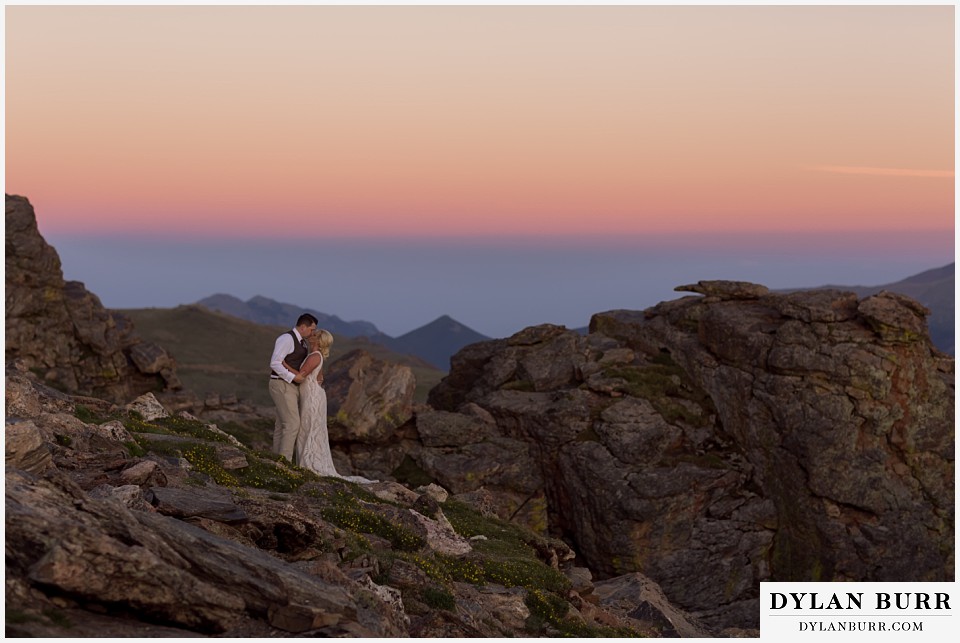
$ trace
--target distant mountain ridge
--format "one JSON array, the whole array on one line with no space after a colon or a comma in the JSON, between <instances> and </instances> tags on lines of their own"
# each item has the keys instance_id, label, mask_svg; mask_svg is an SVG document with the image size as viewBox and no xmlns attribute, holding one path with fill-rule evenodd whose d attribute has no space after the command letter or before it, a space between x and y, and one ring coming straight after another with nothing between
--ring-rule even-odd
<instances>
[{"instance_id":1,"label":"distant mountain ridge","mask_svg":"<svg viewBox=\"0 0 960 643\"><path fill-rule=\"evenodd\" d=\"M227 294L216 294L195 302L196 304L246 320L262 324L292 327L299 315L306 312L318 318L320 326L335 334L350 337L362 336L374 338L384 334L373 323L361 320L355 321L345 321L337 316L324 313L292 304L279 302L259 295L251 298L245 302L234 296Z\"/></svg>"},{"instance_id":2,"label":"distant mountain ridge","mask_svg":"<svg viewBox=\"0 0 960 643\"><path fill-rule=\"evenodd\" d=\"M443 315L432 322L398 337L386 340L385 345L396 352L416 355L445 371L449 370L451 356L467 345L490 339L446 315Z\"/></svg>"},{"instance_id":3,"label":"distant mountain ridge","mask_svg":"<svg viewBox=\"0 0 960 643\"><path fill-rule=\"evenodd\" d=\"M444 315L421 327L395 338L380 331L373 323L365 321L345 321L336 316L291 304L279 302L262 296L256 296L245 302L234 296L226 294L214 294L195 303L200 306L259 324L291 327L301 313L307 312L317 317L320 326L335 334L353 338L364 337L393 351L415 356L446 372L450 367L450 357L466 345L490 339L448 316Z\"/></svg>"}]
</instances>

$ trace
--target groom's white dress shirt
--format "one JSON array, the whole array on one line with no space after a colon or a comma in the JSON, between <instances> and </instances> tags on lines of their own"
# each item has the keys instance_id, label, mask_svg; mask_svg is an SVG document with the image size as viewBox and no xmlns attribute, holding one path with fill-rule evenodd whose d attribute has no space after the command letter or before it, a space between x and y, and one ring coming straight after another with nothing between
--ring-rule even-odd
<instances>
[{"instance_id":1,"label":"groom's white dress shirt","mask_svg":"<svg viewBox=\"0 0 960 643\"><path fill-rule=\"evenodd\" d=\"M286 356L293 352L296 346L293 339L287 331L277 338L271 360L270 365L273 372L288 383L292 383L296 375L283 366L283 361ZM292 330L298 342L302 342L303 338L295 328Z\"/></svg>"}]
</instances>

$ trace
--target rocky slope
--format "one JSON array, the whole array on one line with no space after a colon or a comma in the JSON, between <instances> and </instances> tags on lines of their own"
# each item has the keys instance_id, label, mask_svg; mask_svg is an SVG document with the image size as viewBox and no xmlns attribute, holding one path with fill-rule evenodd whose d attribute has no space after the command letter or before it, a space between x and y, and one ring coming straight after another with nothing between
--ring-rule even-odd
<instances>
[{"instance_id":1,"label":"rocky slope","mask_svg":"<svg viewBox=\"0 0 960 643\"><path fill-rule=\"evenodd\" d=\"M885 293L865 298L835 290L776 295L755 284L703 282L678 289L700 293L640 312L615 311L594 315L588 336L550 325L529 328L509 338L470 345L453 358L452 371L430 394L431 410L420 412L409 426L411 466L421 481L435 480L455 493L483 496L493 512L569 541L586 565L604 577L640 571L660 584L669 599L714 627L757 625L760 580L951 580L954 545L954 361L931 346L925 324L926 309L906 297Z\"/></svg>"},{"instance_id":2,"label":"rocky slope","mask_svg":"<svg viewBox=\"0 0 960 643\"><path fill-rule=\"evenodd\" d=\"M270 426L241 422L255 412L231 395L206 397L179 390L169 355L137 339L122 318L106 312L80 284L63 281L56 252L40 238L29 202L8 195L6 436L7 634L23 636L275 636L304 634L369 636L696 635L750 633L758 624L757 591L762 580L952 580L954 560L954 360L931 346L924 307L905 296L822 290L783 294L740 282L703 282L678 289L696 294L643 311L611 311L593 316L588 336L550 324L466 347L454 356L450 373L430 394L428 407L413 405L411 371L358 352L332 365L326 376L337 470L384 480L366 489L314 476L260 450L269 440ZM158 390L124 406L137 392Z\"/></svg>"},{"instance_id":3,"label":"rocky slope","mask_svg":"<svg viewBox=\"0 0 960 643\"><path fill-rule=\"evenodd\" d=\"M116 401L129 401L144 392L176 389L180 387L174 360L162 347L139 338L126 318L104 309L96 295L87 291L82 283L64 280L59 258L55 249L48 245L39 233L33 208L25 197L6 195L5 217L6 247L5 271L6 305L5 357L7 362L18 359L54 387L68 392L97 396Z\"/></svg>"},{"instance_id":4,"label":"rocky slope","mask_svg":"<svg viewBox=\"0 0 960 643\"><path fill-rule=\"evenodd\" d=\"M573 552L565 545L484 514L469 497L457 498L435 484L414 490L390 481L360 487L334 478L322 478L246 446L219 429L182 413L173 416L149 393L124 408L94 398L70 396L44 386L29 372L12 370L6 377L6 636L194 637L198 636L257 637L298 636L422 637L587 636L706 636L710 631L669 603L655 582L637 573L595 583L589 570L572 564Z\"/></svg>"}]
</instances>

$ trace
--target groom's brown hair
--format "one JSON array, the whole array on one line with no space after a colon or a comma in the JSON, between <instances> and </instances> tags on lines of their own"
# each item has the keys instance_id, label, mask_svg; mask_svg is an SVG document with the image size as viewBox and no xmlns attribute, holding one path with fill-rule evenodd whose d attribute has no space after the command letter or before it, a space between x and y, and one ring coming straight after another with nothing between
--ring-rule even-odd
<instances>
[{"instance_id":1,"label":"groom's brown hair","mask_svg":"<svg viewBox=\"0 0 960 643\"><path fill-rule=\"evenodd\" d=\"M307 313L303 313L298 319L295 326L307 326L314 325L318 324L318 320L314 315Z\"/></svg>"}]
</instances>

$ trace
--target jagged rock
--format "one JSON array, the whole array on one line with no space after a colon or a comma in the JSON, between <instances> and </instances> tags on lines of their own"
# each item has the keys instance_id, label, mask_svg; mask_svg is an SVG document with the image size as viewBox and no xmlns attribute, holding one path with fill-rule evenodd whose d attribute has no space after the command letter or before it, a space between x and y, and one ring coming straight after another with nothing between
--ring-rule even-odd
<instances>
[{"instance_id":1,"label":"jagged rock","mask_svg":"<svg viewBox=\"0 0 960 643\"><path fill-rule=\"evenodd\" d=\"M423 486L417 488L417 492L425 495L440 503L446 502L449 497L449 492L442 487L432 483L431 484Z\"/></svg>"},{"instance_id":2,"label":"jagged rock","mask_svg":"<svg viewBox=\"0 0 960 643\"><path fill-rule=\"evenodd\" d=\"M434 517L428 517L411 509L410 514L418 522L420 527L419 531L425 539L428 547L433 551L452 556L459 556L470 553L473 549L468 540L457 534L442 512L438 510Z\"/></svg>"},{"instance_id":3,"label":"jagged rock","mask_svg":"<svg viewBox=\"0 0 960 643\"><path fill-rule=\"evenodd\" d=\"M31 382L26 377L8 374L5 383L5 401L6 417L35 418L39 416L43 409L39 395Z\"/></svg>"},{"instance_id":4,"label":"jagged rock","mask_svg":"<svg viewBox=\"0 0 960 643\"><path fill-rule=\"evenodd\" d=\"M496 427L477 417L443 411L433 411L427 410L416 414L416 426L422 443L428 447L441 447L462 445L469 442L479 442L496 436Z\"/></svg>"},{"instance_id":5,"label":"jagged rock","mask_svg":"<svg viewBox=\"0 0 960 643\"><path fill-rule=\"evenodd\" d=\"M496 514L568 539L591 570L608 577L643 570L677 605L700 616L710 628L757 627L757 584L764 580L949 580L952 576L954 363L935 351L924 333L924 308L900 296L880 295L859 301L852 293L822 290L779 295L757 285L729 282L703 282L689 289L707 296L668 301L645 311L611 311L593 316L588 337L548 325L530 328L511 338L470 345L453 357L451 373L428 396L435 411L425 413L419 451L410 451L417 465L460 498L486 489ZM481 432L455 431L449 414L462 414L464 424L476 419L479 406L496 421ZM897 542L913 543L904 553Z\"/></svg>"},{"instance_id":6,"label":"jagged rock","mask_svg":"<svg viewBox=\"0 0 960 643\"><path fill-rule=\"evenodd\" d=\"M115 487L105 484L94 488L87 492L90 498L108 499L112 498L117 500L129 509L141 511L157 511L145 498L141 487L136 484L129 484Z\"/></svg>"},{"instance_id":7,"label":"jagged rock","mask_svg":"<svg viewBox=\"0 0 960 643\"><path fill-rule=\"evenodd\" d=\"M411 417L415 380L410 367L385 362L377 359L362 349L358 349L333 362L324 380L328 398L328 411L331 419L330 436L332 442L345 442L349 441L371 444L381 443L391 437L395 429Z\"/></svg>"},{"instance_id":8,"label":"jagged rock","mask_svg":"<svg viewBox=\"0 0 960 643\"><path fill-rule=\"evenodd\" d=\"M247 523L241 526L243 535L256 544L258 548L270 551L292 560L315 557L323 541L339 543L330 526L310 513L308 509L287 504L267 504L260 502L255 498L238 498L235 503L247 516ZM342 549L346 544L338 544Z\"/></svg>"},{"instance_id":9,"label":"jagged rock","mask_svg":"<svg viewBox=\"0 0 960 643\"><path fill-rule=\"evenodd\" d=\"M7 551L7 578L24 578L89 604L109 607L113 614L148 614L151 619L202 633L226 633L242 619L266 618L269 611L286 606L303 606L353 619L357 608L346 590L296 570L272 556L217 537L177 519L152 513L131 511L115 500L92 500L61 476L45 481L8 469L6 476L6 537L19 545Z\"/></svg>"},{"instance_id":10,"label":"jagged rock","mask_svg":"<svg viewBox=\"0 0 960 643\"><path fill-rule=\"evenodd\" d=\"M492 492L484 488L481 488L474 491L461 493L452 496L454 500L461 502L472 508L483 516L489 518L497 515L496 510L497 500Z\"/></svg>"},{"instance_id":11,"label":"jagged rock","mask_svg":"<svg viewBox=\"0 0 960 643\"><path fill-rule=\"evenodd\" d=\"M389 584L399 589L424 587L432 584L430 577L419 567L402 559L398 559L393 562L390 568L388 576Z\"/></svg>"},{"instance_id":12,"label":"jagged rock","mask_svg":"<svg viewBox=\"0 0 960 643\"><path fill-rule=\"evenodd\" d=\"M364 486L365 489L381 499L401 505L412 506L419 498L420 494L396 482L384 481Z\"/></svg>"},{"instance_id":13,"label":"jagged rock","mask_svg":"<svg viewBox=\"0 0 960 643\"><path fill-rule=\"evenodd\" d=\"M243 446L241 442L233 436L220 429L216 424L208 424L207 428L214 433L223 437L231 444L235 447L239 448Z\"/></svg>"},{"instance_id":14,"label":"jagged rock","mask_svg":"<svg viewBox=\"0 0 960 643\"><path fill-rule=\"evenodd\" d=\"M129 356L141 373L148 374L162 374L169 388L176 389L182 387L175 371L176 367L175 362L165 349L152 342L141 342L131 346L129 350Z\"/></svg>"},{"instance_id":15,"label":"jagged rock","mask_svg":"<svg viewBox=\"0 0 960 643\"><path fill-rule=\"evenodd\" d=\"M858 311L866 320L873 330L879 334L882 339L888 342L905 342L930 341L926 319L930 312L927 308L907 297L896 293L882 292L877 295L865 298L858 306Z\"/></svg>"},{"instance_id":16,"label":"jagged rock","mask_svg":"<svg viewBox=\"0 0 960 643\"><path fill-rule=\"evenodd\" d=\"M92 433L105 440L122 443L128 443L133 441L133 437L122 423L118 420L112 420L99 425L95 424L88 424L87 426Z\"/></svg>"},{"instance_id":17,"label":"jagged rock","mask_svg":"<svg viewBox=\"0 0 960 643\"><path fill-rule=\"evenodd\" d=\"M153 486L165 486L165 484L166 478L157 462L152 460L144 460L124 469L120 474L120 480L126 485L132 485L141 486L153 483Z\"/></svg>"},{"instance_id":18,"label":"jagged rock","mask_svg":"<svg viewBox=\"0 0 960 643\"><path fill-rule=\"evenodd\" d=\"M592 574L588 568L571 566L564 569L563 572L571 583L571 589L582 595L590 594L593 590L593 578Z\"/></svg>"},{"instance_id":19,"label":"jagged rock","mask_svg":"<svg viewBox=\"0 0 960 643\"><path fill-rule=\"evenodd\" d=\"M370 604L366 602L360 602L361 609L358 613L358 621L366 626L372 618L366 616L365 611L373 612L372 616L383 623L376 630L388 632L387 636L406 636L407 628L410 620L404 609L401 591L395 588L375 583L369 576L363 576L358 582L361 588L375 595L379 600Z\"/></svg>"},{"instance_id":20,"label":"jagged rock","mask_svg":"<svg viewBox=\"0 0 960 643\"><path fill-rule=\"evenodd\" d=\"M271 605L268 614L268 622L276 628L293 633L301 633L326 627L337 624L340 620L340 615L320 607L310 605L288 604L286 605Z\"/></svg>"},{"instance_id":21,"label":"jagged rock","mask_svg":"<svg viewBox=\"0 0 960 643\"><path fill-rule=\"evenodd\" d=\"M130 322L121 315L106 310L96 296L88 292L80 282L64 280L58 253L40 236L33 208L25 197L6 195L6 250L5 273L6 295L6 361L19 360L53 386L64 391L106 398L116 402L128 400L145 391L180 387L173 359L156 345L140 346L143 342L135 333ZM147 365L147 371L138 369L137 361Z\"/></svg>"},{"instance_id":22,"label":"jagged rock","mask_svg":"<svg viewBox=\"0 0 960 643\"><path fill-rule=\"evenodd\" d=\"M249 466L249 462L243 452L234 447L227 447L225 446L216 448L217 457L222 467L228 471L245 468Z\"/></svg>"},{"instance_id":23,"label":"jagged rock","mask_svg":"<svg viewBox=\"0 0 960 643\"><path fill-rule=\"evenodd\" d=\"M711 634L709 629L695 619L675 608L667 599L660 587L650 579L639 573L635 573L596 583L593 591L599 599L600 605L630 620L652 623L663 638L709 638Z\"/></svg>"},{"instance_id":24,"label":"jagged rock","mask_svg":"<svg viewBox=\"0 0 960 643\"><path fill-rule=\"evenodd\" d=\"M55 467L51 454L39 429L30 419L21 421L7 421L5 427L5 466L35 473L40 473Z\"/></svg>"},{"instance_id":25,"label":"jagged rock","mask_svg":"<svg viewBox=\"0 0 960 643\"><path fill-rule=\"evenodd\" d=\"M146 421L151 421L157 419L168 417L170 415L160 402L156 398L152 393L145 393L126 405L126 410L137 412Z\"/></svg>"},{"instance_id":26,"label":"jagged rock","mask_svg":"<svg viewBox=\"0 0 960 643\"><path fill-rule=\"evenodd\" d=\"M761 285L740 281L708 280L692 285L677 286L674 290L680 292L693 292L723 300L745 300L758 299L769 292L768 288Z\"/></svg>"},{"instance_id":27,"label":"jagged rock","mask_svg":"<svg viewBox=\"0 0 960 643\"><path fill-rule=\"evenodd\" d=\"M464 583L454 583L454 588L460 608L460 612L464 615L466 623L474 629L478 636L489 638L499 638L517 632L525 631L530 612L524 600L525 592L518 588L506 588L495 585L476 586Z\"/></svg>"},{"instance_id":28,"label":"jagged rock","mask_svg":"<svg viewBox=\"0 0 960 643\"><path fill-rule=\"evenodd\" d=\"M200 489L185 490L163 487L151 487L148 499L159 513L179 518L202 517L226 523L245 522L248 518L247 514L233 502L229 495Z\"/></svg>"}]
</instances>

